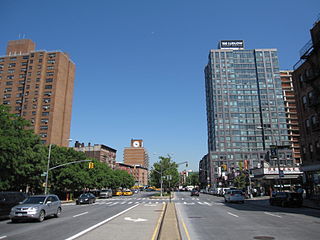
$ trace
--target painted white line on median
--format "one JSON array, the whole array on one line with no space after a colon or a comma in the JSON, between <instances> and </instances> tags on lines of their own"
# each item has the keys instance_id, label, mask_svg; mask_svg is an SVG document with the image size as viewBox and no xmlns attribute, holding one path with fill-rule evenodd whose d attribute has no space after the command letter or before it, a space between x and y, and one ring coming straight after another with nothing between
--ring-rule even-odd
<instances>
[{"instance_id":1,"label":"painted white line on median","mask_svg":"<svg viewBox=\"0 0 320 240\"><path fill-rule=\"evenodd\" d=\"M138 206L140 204L136 204L138 205L135 205L109 218L104 220L103 221L96 224L80 232L79 233L68 238L65 240L72 240L77 238L94 229L110 221L115 218L132 209Z\"/></svg>"},{"instance_id":2,"label":"painted white line on median","mask_svg":"<svg viewBox=\"0 0 320 240\"><path fill-rule=\"evenodd\" d=\"M264 212L265 214L276 217L281 218L283 217L278 215L277 215L266 212Z\"/></svg>"},{"instance_id":3,"label":"painted white line on median","mask_svg":"<svg viewBox=\"0 0 320 240\"><path fill-rule=\"evenodd\" d=\"M239 217L239 216L229 212L227 212L228 214L235 217Z\"/></svg>"},{"instance_id":4,"label":"painted white line on median","mask_svg":"<svg viewBox=\"0 0 320 240\"><path fill-rule=\"evenodd\" d=\"M7 238L7 236L0 236L0 240L1 239Z\"/></svg>"},{"instance_id":5,"label":"painted white line on median","mask_svg":"<svg viewBox=\"0 0 320 240\"><path fill-rule=\"evenodd\" d=\"M79 216L87 214L89 212L83 212L83 213L72 216L75 218L75 217L79 217Z\"/></svg>"}]
</instances>

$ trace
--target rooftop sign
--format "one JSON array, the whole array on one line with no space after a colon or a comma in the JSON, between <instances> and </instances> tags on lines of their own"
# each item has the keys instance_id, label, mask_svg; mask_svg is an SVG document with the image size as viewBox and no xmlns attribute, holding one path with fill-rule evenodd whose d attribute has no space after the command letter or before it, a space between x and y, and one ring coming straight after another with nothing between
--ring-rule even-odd
<instances>
[{"instance_id":1,"label":"rooftop sign","mask_svg":"<svg viewBox=\"0 0 320 240\"><path fill-rule=\"evenodd\" d=\"M220 49L243 49L244 47L244 41L242 40L221 40L219 46Z\"/></svg>"}]
</instances>

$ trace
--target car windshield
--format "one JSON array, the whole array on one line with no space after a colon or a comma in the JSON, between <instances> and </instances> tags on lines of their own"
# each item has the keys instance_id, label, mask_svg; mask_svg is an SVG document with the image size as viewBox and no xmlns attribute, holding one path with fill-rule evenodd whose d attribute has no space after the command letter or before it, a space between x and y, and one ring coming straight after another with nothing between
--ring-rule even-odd
<instances>
[{"instance_id":1,"label":"car windshield","mask_svg":"<svg viewBox=\"0 0 320 240\"><path fill-rule=\"evenodd\" d=\"M27 204L43 204L45 200L45 197L29 197L22 203Z\"/></svg>"},{"instance_id":2,"label":"car windshield","mask_svg":"<svg viewBox=\"0 0 320 240\"><path fill-rule=\"evenodd\" d=\"M81 198L90 197L90 195L88 194L81 194L80 196Z\"/></svg>"},{"instance_id":3,"label":"car windshield","mask_svg":"<svg viewBox=\"0 0 320 240\"><path fill-rule=\"evenodd\" d=\"M233 191L230 193L237 194L242 194L242 191L238 190L237 191Z\"/></svg>"}]
</instances>

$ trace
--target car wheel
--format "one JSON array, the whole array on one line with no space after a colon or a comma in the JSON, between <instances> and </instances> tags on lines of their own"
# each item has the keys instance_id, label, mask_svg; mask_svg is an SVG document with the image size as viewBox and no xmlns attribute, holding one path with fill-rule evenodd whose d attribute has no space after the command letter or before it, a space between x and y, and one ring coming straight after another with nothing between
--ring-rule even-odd
<instances>
[{"instance_id":1,"label":"car wheel","mask_svg":"<svg viewBox=\"0 0 320 240\"><path fill-rule=\"evenodd\" d=\"M12 224L13 223L17 223L19 221L16 219L11 219Z\"/></svg>"},{"instance_id":2,"label":"car wheel","mask_svg":"<svg viewBox=\"0 0 320 240\"><path fill-rule=\"evenodd\" d=\"M45 216L45 212L42 210L41 209L38 219L38 221L41 222L44 220Z\"/></svg>"},{"instance_id":3,"label":"car wheel","mask_svg":"<svg viewBox=\"0 0 320 240\"><path fill-rule=\"evenodd\" d=\"M226 198L224 199L225 203L227 203L227 199Z\"/></svg>"},{"instance_id":4,"label":"car wheel","mask_svg":"<svg viewBox=\"0 0 320 240\"><path fill-rule=\"evenodd\" d=\"M281 207L286 207L286 205L284 201L282 202L281 203Z\"/></svg>"},{"instance_id":5,"label":"car wheel","mask_svg":"<svg viewBox=\"0 0 320 240\"><path fill-rule=\"evenodd\" d=\"M57 210L56 214L53 215L57 218L61 215L61 210L60 206Z\"/></svg>"}]
</instances>

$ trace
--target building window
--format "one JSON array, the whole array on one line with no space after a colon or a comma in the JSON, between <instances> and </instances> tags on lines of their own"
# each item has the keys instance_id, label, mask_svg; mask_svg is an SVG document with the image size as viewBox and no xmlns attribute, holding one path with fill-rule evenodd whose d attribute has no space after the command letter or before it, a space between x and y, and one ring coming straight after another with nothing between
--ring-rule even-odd
<instances>
[{"instance_id":1,"label":"building window","mask_svg":"<svg viewBox=\"0 0 320 240\"><path fill-rule=\"evenodd\" d=\"M13 79L14 77L14 75L9 75L8 74L7 79Z\"/></svg>"},{"instance_id":2,"label":"building window","mask_svg":"<svg viewBox=\"0 0 320 240\"><path fill-rule=\"evenodd\" d=\"M16 59L16 57L11 57L10 59L11 61L15 61Z\"/></svg>"},{"instance_id":3,"label":"building window","mask_svg":"<svg viewBox=\"0 0 320 240\"><path fill-rule=\"evenodd\" d=\"M9 74L13 74L15 71L14 69L9 69L8 72Z\"/></svg>"},{"instance_id":4,"label":"building window","mask_svg":"<svg viewBox=\"0 0 320 240\"><path fill-rule=\"evenodd\" d=\"M48 130L48 126L40 126L40 130Z\"/></svg>"},{"instance_id":5,"label":"building window","mask_svg":"<svg viewBox=\"0 0 320 240\"><path fill-rule=\"evenodd\" d=\"M54 72L48 72L47 71L46 76L54 76Z\"/></svg>"},{"instance_id":6,"label":"building window","mask_svg":"<svg viewBox=\"0 0 320 240\"><path fill-rule=\"evenodd\" d=\"M7 66L10 68L14 68L16 65L16 63L11 63Z\"/></svg>"},{"instance_id":7,"label":"building window","mask_svg":"<svg viewBox=\"0 0 320 240\"><path fill-rule=\"evenodd\" d=\"M10 101L7 100L2 102L4 103L2 104L6 105L10 104Z\"/></svg>"},{"instance_id":8,"label":"building window","mask_svg":"<svg viewBox=\"0 0 320 240\"><path fill-rule=\"evenodd\" d=\"M42 116L49 116L49 112L42 112Z\"/></svg>"},{"instance_id":9,"label":"building window","mask_svg":"<svg viewBox=\"0 0 320 240\"><path fill-rule=\"evenodd\" d=\"M53 78L47 78L46 81L46 83L53 82Z\"/></svg>"},{"instance_id":10,"label":"building window","mask_svg":"<svg viewBox=\"0 0 320 240\"><path fill-rule=\"evenodd\" d=\"M10 98L11 96L11 94L4 94L4 98Z\"/></svg>"},{"instance_id":11,"label":"building window","mask_svg":"<svg viewBox=\"0 0 320 240\"><path fill-rule=\"evenodd\" d=\"M27 66L27 62L23 62L22 61L21 66Z\"/></svg>"},{"instance_id":12,"label":"building window","mask_svg":"<svg viewBox=\"0 0 320 240\"><path fill-rule=\"evenodd\" d=\"M4 92L11 92L12 90L12 88L10 86L9 88L5 88Z\"/></svg>"},{"instance_id":13,"label":"building window","mask_svg":"<svg viewBox=\"0 0 320 240\"><path fill-rule=\"evenodd\" d=\"M45 89L52 89L52 85L45 85Z\"/></svg>"}]
</instances>

